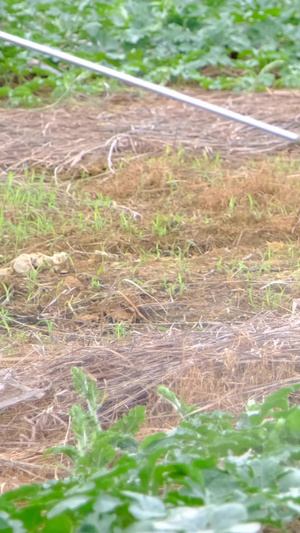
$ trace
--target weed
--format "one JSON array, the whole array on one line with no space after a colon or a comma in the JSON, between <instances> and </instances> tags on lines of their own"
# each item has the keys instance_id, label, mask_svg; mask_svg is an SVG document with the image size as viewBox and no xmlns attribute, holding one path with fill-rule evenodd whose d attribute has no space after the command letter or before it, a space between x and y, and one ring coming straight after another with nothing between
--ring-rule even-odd
<instances>
[{"instance_id":1,"label":"weed","mask_svg":"<svg viewBox=\"0 0 300 533\"><path fill-rule=\"evenodd\" d=\"M152 228L153 234L155 234L160 237L165 236L167 233L168 218L164 215L158 212L157 211L156 218L156 219L152 221Z\"/></svg>"},{"instance_id":2,"label":"weed","mask_svg":"<svg viewBox=\"0 0 300 533\"><path fill-rule=\"evenodd\" d=\"M118 322L113 328L113 333L116 338L119 339L123 337L127 334L128 330L128 327L125 322Z\"/></svg>"},{"instance_id":3,"label":"weed","mask_svg":"<svg viewBox=\"0 0 300 533\"><path fill-rule=\"evenodd\" d=\"M236 204L236 198L235 196L231 196L229 203L229 205L230 213L233 214Z\"/></svg>"},{"instance_id":4,"label":"weed","mask_svg":"<svg viewBox=\"0 0 300 533\"><path fill-rule=\"evenodd\" d=\"M276 289L271 285L270 285L266 288L265 293L265 303L263 303L263 307L269 309L275 310L283 305L285 300L286 286L282 286Z\"/></svg>"},{"instance_id":5,"label":"weed","mask_svg":"<svg viewBox=\"0 0 300 533\"><path fill-rule=\"evenodd\" d=\"M186 285L184 281L183 280L182 275L179 271L176 281L173 283L164 278L162 284L166 291L168 295L172 298L175 296L181 295L184 291L186 289Z\"/></svg>"},{"instance_id":6,"label":"weed","mask_svg":"<svg viewBox=\"0 0 300 533\"><path fill-rule=\"evenodd\" d=\"M157 236L162 237L166 235L170 232L178 231L183 223L182 217L178 213L169 217L161 213L157 212L155 220L152 220L152 233Z\"/></svg>"},{"instance_id":7,"label":"weed","mask_svg":"<svg viewBox=\"0 0 300 533\"><path fill-rule=\"evenodd\" d=\"M55 327L55 323L51 320L46 320L43 322L45 322L47 329L50 341L52 341L54 328Z\"/></svg>"},{"instance_id":8,"label":"weed","mask_svg":"<svg viewBox=\"0 0 300 533\"><path fill-rule=\"evenodd\" d=\"M162 255L162 251L159 246L159 243L156 243L155 250L156 257L159 259Z\"/></svg>"},{"instance_id":9,"label":"weed","mask_svg":"<svg viewBox=\"0 0 300 533\"><path fill-rule=\"evenodd\" d=\"M143 231L139 229L139 228L134 221L130 215L126 215L125 213L119 213L120 219L120 225L121 229L127 233L135 235L137 235L140 237L144 236L143 235Z\"/></svg>"},{"instance_id":10,"label":"weed","mask_svg":"<svg viewBox=\"0 0 300 533\"><path fill-rule=\"evenodd\" d=\"M261 219L262 215L262 213L259 209L259 206L257 201L253 199L252 195L249 193L247 193L247 197L249 202L249 208L250 214L254 215L257 219Z\"/></svg>"},{"instance_id":11,"label":"weed","mask_svg":"<svg viewBox=\"0 0 300 533\"><path fill-rule=\"evenodd\" d=\"M94 288L99 289L101 286L101 282L98 278L94 277L93 277L90 284L90 286L93 290Z\"/></svg>"},{"instance_id":12,"label":"weed","mask_svg":"<svg viewBox=\"0 0 300 533\"><path fill-rule=\"evenodd\" d=\"M1 189L0 194L1 203L6 206L5 213L3 208L0 213L0 236L4 247L9 246L12 239L15 243L15 253L21 244L33 235L40 234L55 234L54 223L52 214L58 212L58 206L56 194L45 186L43 174L38 180L34 173L27 175L27 181L21 185L16 181L13 173L9 173L6 182Z\"/></svg>"},{"instance_id":13,"label":"weed","mask_svg":"<svg viewBox=\"0 0 300 533\"><path fill-rule=\"evenodd\" d=\"M98 207L97 202L95 202L94 209L94 227L96 231L98 231L102 230L105 225L106 222L101 215Z\"/></svg>"},{"instance_id":14,"label":"weed","mask_svg":"<svg viewBox=\"0 0 300 533\"><path fill-rule=\"evenodd\" d=\"M2 307L1 309L0 316L0 327L4 328L6 331L9 337L11 337L12 333L11 330L11 326L15 321L8 310Z\"/></svg>"},{"instance_id":15,"label":"weed","mask_svg":"<svg viewBox=\"0 0 300 533\"><path fill-rule=\"evenodd\" d=\"M251 195L251 194L248 193L247 196L249 201L249 205L250 213L253 213L254 203L254 201Z\"/></svg>"},{"instance_id":16,"label":"weed","mask_svg":"<svg viewBox=\"0 0 300 533\"><path fill-rule=\"evenodd\" d=\"M171 194L175 192L178 188L178 181L175 179L174 178L172 172L169 172L168 175L168 183L170 187Z\"/></svg>"},{"instance_id":17,"label":"weed","mask_svg":"<svg viewBox=\"0 0 300 533\"><path fill-rule=\"evenodd\" d=\"M34 269L29 272L29 273L27 277L27 288L28 292L27 301L28 302L33 298L36 296L40 289L40 287L38 279L38 275L39 269Z\"/></svg>"},{"instance_id":18,"label":"weed","mask_svg":"<svg viewBox=\"0 0 300 533\"><path fill-rule=\"evenodd\" d=\"M249 302L251 306L251 307L256 308L255 302L254 301L253 292L253 288L251 285L248 290L248 294Z\"/></svg>"},{"instance_id":19,"label":"weed","mask_svg":"<svg viewBox=\"0 0 300 533\"><path fill-rule=\"evenodd\" d=\"M218 261L217 260L217 265L216 267L218 272L221 272L223 267L223 257L220 257Z\"/></svg>"},{"instance_id":20,"label":"weed","mask_svg":"<svg viewBox=\"0 0 300 533\"><path fill-rule=\"evenodd\" d=\"M4 306L6 305L10 302L11 294L8 287L7 286L4 282L1 282L1 284L4 290L5 294L5 296L1 303L3 307Z\"/></svg>"}]
</instances>

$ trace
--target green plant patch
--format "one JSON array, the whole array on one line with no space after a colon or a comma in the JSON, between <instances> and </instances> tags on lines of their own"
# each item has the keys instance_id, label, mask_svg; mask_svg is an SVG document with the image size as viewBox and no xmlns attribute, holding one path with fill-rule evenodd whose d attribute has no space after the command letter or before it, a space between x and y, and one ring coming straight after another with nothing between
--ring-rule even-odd
<instances>
[{"instance_id":1,"label":"green plant patch","mask_svg":"<svg viewBox=\"0 0 300 533\"><path fill-rule=\"evenodd\" d=\"M141 442L135 437L144 420L144 407L137 406L117 421L107 431L102 430L98 417L98 413L105 399L80 368L72 368L75 390L84 398L87 407L73 406L71 412L74 444L55 448L47 453L65 454L73 465L66 478L45 483L24 486L0 496L0 529L7 532L79 532L83 533L110 532L156 532L259 533L262 524L274 525L282 529L300 513L300 470L299 466L300 408L296 403L290 404L289 396L293 395L296 401L299 384L279 390L260 403L250 402L238 419L228 413L218 411L203 413L194 406L187 406L183 399L165 387L159 387L158 392L176 411L181 418L180 425L167 433L158 433L148 436Z\"/></svg>"},{"instance_id":2,"label":"green plant patch","mask_svg":"<svg viewBox=\"0 0 300 533\"><path fill-rule=\"evenodd\" d=\"M2 0L0 4L1 28L5 31L68 51L82 57L145 79L160 83L180 83L193 81L203 87L213 89L262 90L269 86L298 88L300 84L299 41L300 14L298 0L268 0L206 0L199 2L188 0L115 0L109 2L89 2L82 0L64 2L42 0L13 2ZM14 104L35 105L40 99L46 87L56 99L77 90L95 95L104 88L104 80L94 74L61 64L56 60L1 42L0 97L7 98Z\"/></svg>"}]
</instances>

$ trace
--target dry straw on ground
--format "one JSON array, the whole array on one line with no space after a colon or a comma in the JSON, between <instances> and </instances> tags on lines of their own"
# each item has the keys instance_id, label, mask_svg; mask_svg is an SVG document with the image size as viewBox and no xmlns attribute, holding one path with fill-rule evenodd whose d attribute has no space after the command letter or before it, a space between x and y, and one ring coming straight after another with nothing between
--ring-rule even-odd
<instances>
[{"instance_id":1,"label":"dry straw on ground","mask_svg":"<svg viewBox=\"0 0 300 533\"><path fill-rule=\"evenodd\" d=\"M217 154L233 163L240 156L261 157L279 150L287 149L289 153L297 153L299 149L283 139L265 134L255 129L230 121L225 120L209 113L183 104L152 95L141 98L134 92L130 91L93 100L93 106L87 102L83 105L70 104L63 108L54 107L30 110L1 110L0 127L0 141L1 145L0 168L4 171L22 171L24 167L47 169L58 176L77 176L84 172L97 175L113 169L120 157L139 157L152 154L167 147L183 147L201 156L203 152L213 156ZM188 90L187 92L209 102L216 104L296 132L300 131L300 93L287 91L246 94L213 93L196 90Z\"/></svg>"}]
</instances>

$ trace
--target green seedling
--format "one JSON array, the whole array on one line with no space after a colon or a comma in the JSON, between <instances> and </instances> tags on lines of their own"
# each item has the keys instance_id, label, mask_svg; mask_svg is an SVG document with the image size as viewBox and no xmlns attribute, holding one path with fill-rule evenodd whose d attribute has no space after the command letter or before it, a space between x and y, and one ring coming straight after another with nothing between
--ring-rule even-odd
<instances>
[{"instance_id":1,"label":"green seedling","mask_svg":"<svg viewBox=\"0 0 300 533\"><path fill-rule=\"evenodd\" d=\"M27 277L27 288L28 292L27 301L28 302L38 294L40 289L40 285L38 279L38 277L39 269L34 269L29 272L29 273Z\"/></svg>"},{"instance_id":2,"label":"green seedling","mask_svg":"<svg viewBox=\"0 0 300 533\"><path fill-rule=\"evenodd\" d=\"M165 236L167 233L167 229L168 219L165 215L159 214L161 213L157 212L156 219L152 221L152 232L160 237Z\"/></svg>"},{"instance_id":3,"label":"green seedling","mask_svg":"<svg viewBox=\"0 0 300 533\"><path fill-rule=\"evenodd\" d=\"M219 257L221 258L218 260L216 268L218 272L221 272L223 268L223 257Z\"/></svg>"},{"instance_id":4,"label":"green seedling","mask_svg":"<svg viewBox=\"0 0 300 533\"><path fill-rule=\"evenodd\" d=\"M235 196L231 196L229 203L229 206L230 212L232 215L236 206L236 198Z\"/></svg>"},{"instance_id":5,"label":"green seedling","mask_svg":"<svg viewBox=\"0 0 300 533\"><path fill-rule=\"evenodd\" d=\"M121 229L127 233L135 235L137 235L142 238L143 232L139 227L138 227L136 223L130 215L127 215L123 213L119 213L120 219L120 225Z\"/></svg>"},{"instance_id":6,"label":"green seedling","mask_svg":"<svg viewBox=\"0 0 300 533\"><path fill-rule=\"evenodd\" d=\"M99 211L99 207L97 202L95 202L94 209L94 227L96 231L98 231L102 230L106 223L105 219L102 216Z\"/></svg>"},{"instance_id":7,"label":"green seedling","mask_svg":"<svg viewBox=\"0 0 300 533\"><path fill-rule=\"evenodd\" d=\"M269 286L268 286L265 292L265 303L264 307L268 308L266 309L271 309L276 310L277 308L282 306L285 298L286 286L278 286L277 284L277 289L276 289L271 285Z\"/></svg>"},{"instance_id":8,"label":"green seedling","mask_svg":"<svg viewBox=\"0 0 300 533\"><path fill-rule=\"evenodd\" d=\"M0 327L4 328L6 331L8 336L10 337L12 336L11 325L16 322L15 321L12 317L9 311L3 307L1 308L0 317Z\"/></svg>"},{"instance_id":9,"label":"green seedling","mask_svg":"<svg viewBox=\"0 0 300 533\"><path fill-rule=\"evenodd\" d=\"M178 181L175 179L174 178L172 172L169 172L168 175L168 183L170 187L171 193L174 193L178 188Z\"/></svg>"},{"instance_id":10,"label":"green seedling","mask_svg":"<svg viewBox=\"0 0 300 533\"><path fill-rule=\"evenodd\" d=\"M120 322L115 325L113 329L115 335L117 339L119 339L125 336L128 332L128 327L126 327L126 323L124 322Z\"/></svg>"},{"instance_id":11,"label":"green seedling","mask_svg":"<svg viewBox=\"0 0 300 533\"><path fill-rule=\"evenodd\" d=\"M90 286L92 289L96 288L97 289L101 288L101 282L98 278L94 277L93 277L91 281Z\"/></svg>"},{"instance_id":12,"label":"green seedling","mask_svg":"<svg viewBox=\"0 0 300 533\"><path fill-rule=\"evenodd\" d=\"M166 278L164 278L162 283L168 295L172 298L174 297L182 294L186 288L186 285L183 280L181 273L178 273L177 280L173 283L169 282Z\"/></svg>"},{"instance_id":13,"label":"green seedling","mask_svg":"<svg viewBox=\"0 0 300 533\"><path fill-rule=\"evenodd\" d=\"M2 306L3 306L7 305L10 301L11 294L8 287L7 286L4 282L1 282L1 284L3 288L5 293L5 297L3 301L2 299Z\"/></svg>"}]
</instances>

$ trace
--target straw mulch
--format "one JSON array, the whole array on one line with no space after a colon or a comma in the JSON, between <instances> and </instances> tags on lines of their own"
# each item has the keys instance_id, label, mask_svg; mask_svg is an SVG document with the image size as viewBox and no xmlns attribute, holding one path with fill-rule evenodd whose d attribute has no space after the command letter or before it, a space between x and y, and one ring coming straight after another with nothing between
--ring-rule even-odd
<instances>
[{"instance_id":1,"label":"straw mulch","mask_svg":"<svg viewBox=\"0 0 300 533\"><path fill-rule=\"evenodd\" d=\"M249 398L259 400L279 387L299 382L300 360L300 322L297 313L279 319L270 313L256 315L246 322L227 324L214 323L208 324L201 330L187 334L171 328L168 333L151 335L132 334L127 342L104 342L97 346L77 348L58 345L47 348L37 348L20 364L11 362L8 369L15 382L44 393L43 397L21 402L3 411L3 422L0 429L0 459L7 462L6 468L24 469L39 478L54 475L54 467L50 464L42 471L35 472L45 461L42 456L43 451L52 445L70 442L71 437L68 413L72 403L79 401L73 389L70 368L75 365L82 368L107 396L99 415L103 427L107 427L117 416L137 404L148 404L148 425L145 433L160 429L166 429L177 420L171 416L172 411L155 393L158 384L165 384L184 397L187 403L196 405L199 410L224 409L237 414ZM5 377L1 376L2 386L5 395ZM6 449L9 441L10 449Z\"/></svg>"},{"instance_id":2,"label":"straw mulch","mask_svg":"<svg viewBox=\"0 0 300 533\"><path fill-rule=\"evenodd\" d=\"M1 145L0 170L17 172L27 167L47 170L58 177L79 177L83 172L92 176L102 176L118 167L118 161L126 156L136 158L151 155L168 147L177 149L181 146L201 156L204 152L213 157L218 153L222 158L234 162L240 156L262 157L283 150L288 154L298 152L298 147L281 138L273 136L235 122L229 121L207 112L152 94L146 94L142 97L132 90L111 95L102 95L79 104L75 102L64 107L50 106L35 110L2 109L0 117L0 141ZM185 92L204 100L296 132L300 132L300 92L292 91L282 91L250 94L214 93L193 89L184 89Z\"/></svg>"}]
</instances>

